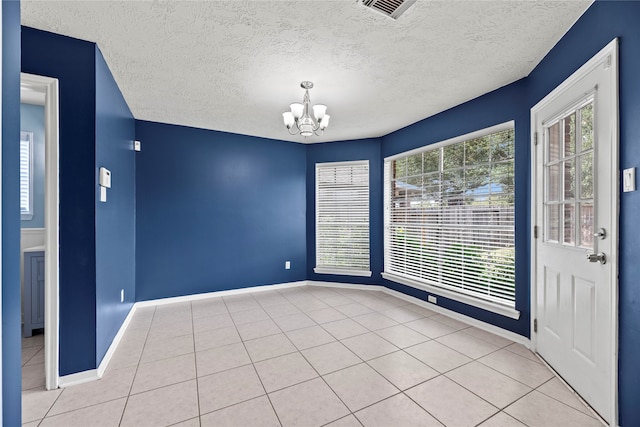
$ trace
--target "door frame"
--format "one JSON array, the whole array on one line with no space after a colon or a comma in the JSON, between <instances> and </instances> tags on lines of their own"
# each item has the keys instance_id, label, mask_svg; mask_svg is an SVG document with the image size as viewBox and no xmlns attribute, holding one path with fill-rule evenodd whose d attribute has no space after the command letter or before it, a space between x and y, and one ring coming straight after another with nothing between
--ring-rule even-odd
<instances>
[{"instance_id":1,"label":"door frame","mask_svg":"<svg viewBox=\"0 0 640 427\"><path fill-rule=\"evenodd\" d=\"M45 199L44 205L45 247L45 338L44 346L46 389L51 390L59 387L59 90L58 79L25 73L21 73L20 80L21 87L26 87L45 94L44 114L45 118Z\"/></svg>"},{"instance_id":2,"label":"door frame","mask_svg":"<svg viewBox=\"0 0 640 427\"><path fill-rule=\"evenodd\" d=\"M617 426L618 422L618 268L619 258L618 254L619 238L619 118L618 55L618 38L615 38L569 77L547 95L531 109L530 127L531 149L531 261L530 267L531 279L531 291L530 295L531 311L531 349L537 353L537 336L533 325L537 315L537 294L538 288L536 239L542 239L541 218L537 218L536 199L537 192L542 190L539 186L541 182L537 174L536 140L542 140L537 135L536 124L539 112L556 99L566 90L601 64L609 55L610 59L609 66L614 69L610 75L612 91L610 98L600 101L610 103L612 115L608 118L613 125L610 148L612 161L610 181L611 185L610 192L614 201L610 234L613 240L611 253L606 260L612 264L610 282L612 286L611 293L611 323L612 327L610 347L612 352L611 381L611 411L609 415L610 425ZM535 236L535 229L539 230L538 237Z\"/></svg>"}]
</instances>

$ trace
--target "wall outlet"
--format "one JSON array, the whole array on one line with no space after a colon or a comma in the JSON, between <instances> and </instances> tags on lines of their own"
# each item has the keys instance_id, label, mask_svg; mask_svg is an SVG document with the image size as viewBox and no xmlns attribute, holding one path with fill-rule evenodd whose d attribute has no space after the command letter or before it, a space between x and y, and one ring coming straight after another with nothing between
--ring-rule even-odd
<instances>
[{"instance_id":1,"label":"wall outlet","mask_svg":"<svg viewBox=\"0 0 640 427\"><path fill-rule=\"evenodd\" d=\"M124 289L121 289L120 298L120 302L123 303L124 301L125 293Z\"/></svg>"},{"instance_id":2,"label":"wall outlet","mask_svg":"<svg viewBox=\"0 0 640 427\"><path fill-rule=\"evenodd\" d=\"M286 261L285 264L285 269L287 269L287 270L291 268L291 264L290 261Z\"/></svg>"},{"instance_id":3,"label":"wall outlet","mask_svg":"<svg viewBox=\"0 0 640 427\"><path fill-rule=\"evenodd\" d=\"M134 143L134 150L138 152L142 151L141 150L141 142L137 140L135 140Z\"/></svg>"},{"instance_id":4,"label":"wall outlet","mask_svg":"<svg viewBox=\"0 0 640 427\"><path fill-rule=\"evenodd\" d=\"M429 295L428 298L428 302L435 304L437 304L437 298L435 296L431 295Z\"/></svg>"}]
</instances>

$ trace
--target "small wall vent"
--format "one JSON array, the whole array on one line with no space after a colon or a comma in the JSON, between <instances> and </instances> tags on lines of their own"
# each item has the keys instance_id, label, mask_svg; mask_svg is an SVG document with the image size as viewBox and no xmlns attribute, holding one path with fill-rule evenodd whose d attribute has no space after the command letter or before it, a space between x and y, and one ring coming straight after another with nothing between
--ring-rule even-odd
<instances>
[{"instance_id":1,"label":"small wall vent","mask_svg":"<svg viewBox=\"0 0 640 427\"><path fill-rule=\"evenodd\" d=\"M370 8L391 18L396 19L404 13L408 8L414 4L418 0L361 0L361 3L366 7Z\"/></svg>"}]
</instances>

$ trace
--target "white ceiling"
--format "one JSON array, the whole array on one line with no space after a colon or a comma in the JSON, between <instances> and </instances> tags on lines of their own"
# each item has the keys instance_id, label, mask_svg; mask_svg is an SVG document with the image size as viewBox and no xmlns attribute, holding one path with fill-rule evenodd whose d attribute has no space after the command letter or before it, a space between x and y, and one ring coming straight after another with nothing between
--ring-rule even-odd
<instances>
[{"instance_id":1,"label":"white ceiling","mask_svg":"<svg viewBox=\"0 0 640 427\"><path fill-rule=\"evenodd\" d=\"M101 50L135 118L298 142L320 142L381 136L527 76L537 64L587 8L593 0L550 1L518 0L482 1L420 0L396 21L375 12L353 0L219 1L21 1L22 24L98 43ZM280 116L291 102L302 102L303 91L298 84L305 79L316 83L310 93L312 103L326 103L332 123L322 137L289 136Z\"/></svg>"}]
</instances>

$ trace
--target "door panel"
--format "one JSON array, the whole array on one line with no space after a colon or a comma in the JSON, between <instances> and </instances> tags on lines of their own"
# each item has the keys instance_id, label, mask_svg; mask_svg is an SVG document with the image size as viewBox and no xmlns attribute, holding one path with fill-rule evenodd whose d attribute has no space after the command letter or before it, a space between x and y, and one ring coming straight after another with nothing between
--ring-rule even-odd
<instances>
[{"instance_id":1,"label":"door panel","mask_svg":"<svg viewBox=\"0 0 640 427\"><path fill-rule=\"evenodd\" d=\"M615 50L598 54L571 78L532 109L532 126L540 142L534 150L534 222L543 233L533 243L533 276L536 290L535 313L539 327L535 339L537 352L607 421L615 418L615 321L617 218L617 78L616 46Z\"/></svg>"}]
</instances>

